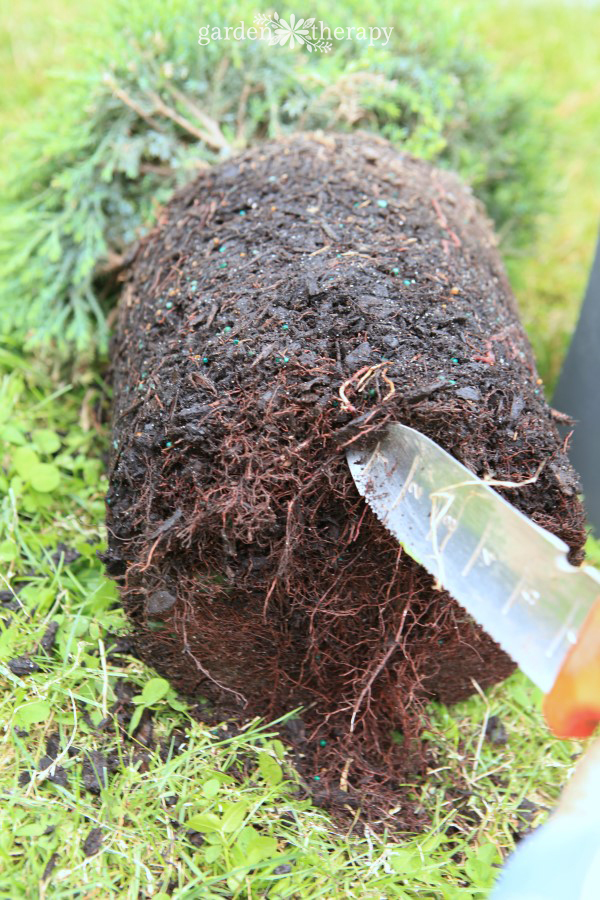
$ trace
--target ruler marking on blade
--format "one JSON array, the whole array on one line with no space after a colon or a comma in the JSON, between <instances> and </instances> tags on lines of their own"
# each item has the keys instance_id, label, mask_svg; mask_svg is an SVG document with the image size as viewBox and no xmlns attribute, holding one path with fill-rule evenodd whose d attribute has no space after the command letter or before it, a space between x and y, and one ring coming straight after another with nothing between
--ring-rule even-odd
<instances>
[{"instance_id":1,"label":"ruler marking on blade","mask_svg":"<svg viewBox=\"0 0 600 900\"><path fill-rule=\"evenodd\" d=\"M526 582L525 577L521 577L517 582L511 594L501 610L502 615L508 615L513 606L516 602Z\"/></svg>"},{"instance_id":2,"label":"ruler marking on blade","mask_svg":"<svg viewBox=\"0 0 600 900\"><path fill-rule=\"evenodd\" d=\"M447 525L448 531L440 546L440 552L445 553L447 545L450 540L458 529L461 523L461 519L465 511L470 495L465 496L463 491L460 494L462 502L455 516L449 516L444 517L449 520ZM432 492L431 497L435 496L438 492ZM457 500L457 494L453 495Z\"/></svg>"},{"instance_id":3,"label":"ruler marking on blade","mask_svg":"<svg viewBox=\"0 0 600 900\"><path fill-rule=\"evenodd\" d=\"M455 500L455 496L444 492L432 492L429 496L431 503L431 519L430 526L427 538L437 545L437 528L439 524L443 524L443 520ZM436 501L443 498L444 502L440 509L436 511Z\"/></svg>"},{"instance_id":4,"label":"ruler marking on blade","mask_svg":"<svg viewBox=\"0 0 600 900\"><path fill-rule=\"evenodd\" d=\"M430 507L430 527L426 537L431 543L435 560L438 568L438 579L443 584L445 580L445 570L443 552L442 546L438 546L438 525L443 524L443 519L454 501L455 496L443 493L438 493L434 496L431 492L429 495ZM443 497L445 501L440 510L436 511L436 502Z\"/></svg>"},{"instance_id":5,"label":"ruler marking on blade","mask_svg":"<svg viewBox=\"0 0 600 900\"><path fill-rule=\"evenodd\" d=\"M419 453L417 453L414 458L406 479L398 496L394 502L387 508L386 519L389 514L390 513L395 510L404 499L410 487L416 473L421 457Z\"/></svg>"},{"instance_id":6,"label":"ruler marking on blade","mask_svg":"<svg viewBox=\"0 0 600 900\"><path fill-rule=\"evenodd\" d=\"M446 516L444 520L444 524L448 519L447 529L447 533L444 538L440 546L440 552L443 553L445 552L448 543L457 530L460 523L459 518L455 518L450 516Z\"/></svg>"},{"instance_id":7,"label":"ruler marking on blade","mask_svg":"<svg viewBox=\"0 0 600 900\"><path fill-rule=\"evenodd\" d=\"M466 577L474 566L478 557L484 548L485 543L491 527L491 524L488 520L477 544L469 559L461 572L462 577Z\"/></svg>"},{"instance_id":8,"label":"ruler marking on blade","mask_svg":"<svg viewBox=\"0 0 600 900\"><path fill-rule=\"evenodd\" d=\"M376 458L379 456L387 462L387 458L380 453L381 444L378 442L375 448L368 461L365 465L361 473L363 478L365 477L374 463Z\"/></svg>"},{"instance_id":9,"label":"ruler marking on blade","mask_svg":"<svg viewBox=\"0 0 600 900\"><path fill-rule=\"evenodd\" d=\"M546 650L546 657L551 658L569 630L578 610L578 605L574 605L568 615L557 634L556 634Z\"/></svg>"}]
</instances>

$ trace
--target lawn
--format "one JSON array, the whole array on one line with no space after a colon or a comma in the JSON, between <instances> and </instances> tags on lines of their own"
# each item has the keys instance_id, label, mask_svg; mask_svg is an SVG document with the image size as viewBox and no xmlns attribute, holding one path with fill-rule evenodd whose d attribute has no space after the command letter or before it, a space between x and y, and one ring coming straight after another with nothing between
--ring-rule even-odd
<instances>
[{"instance_id":1,"label":"lawn","mask_svg":"<svg viewBox=\"0 0 600 900\"><path fill-rule=\"evenodd\" d=\"M596 2L552 2L497 0L491 3L474 4L474 14L481 37L493 50L503 71L510 74L517 67L530 79L531 89L547 96L553 125L552 171L556 194L549 210L541 218L539 239L534 253L528 252L513 269L514 281L524 320L535 350L540 371L550 387L554 386L575 323L594 255L600 227L600 213L596 199L600 192L600 124L598 113L600 106L600 5Z\"/></svg>"},{"instance_id":2,"label":"lawn","mask_svg":"<svg viewBox=\"0 0 600 900\"><path fill-rule=\"evenodd\" d=\"M410 802L431 814L430 832L393 838L353 822L342 829L310 801L310 792L289 761L274 723L251 721L238 728L203 723L203 705L189 705L128 652L127 625L96 553L102 550L109 392L99 366L63 365L25 353L17 342L6 341L0 353L0 440L2 448L0 532L0 660L2 737L0 747L0 896L64 898L145 897L484 898L517 835L544 820L569 774L582 745L552 739L540 715L541 694L521 675L454 708L430 707L426 729L432 760L427 782L414 790ZM495 0L477 11L477 28L507 72L524 59L533 90L545 82L557 135L552 168L560 188L553 210L544 216L538 248L511 269L544 378L551 384L557 374L591 261L598 213L590 199L600 186L594 101L598 101L597 10L574 4L525 4ZM0 70L14 86L0 99L0 118L5 127L27 118L43 99L50 66L64 64L75 44L65 33L66 23L79 21L81 5L62 0L43 4L53 15L49 24L41 19L40 3L23 2L0 15ZM600 564L598 544L590 546L593 559Z\"/></svg>"}]
</instances>

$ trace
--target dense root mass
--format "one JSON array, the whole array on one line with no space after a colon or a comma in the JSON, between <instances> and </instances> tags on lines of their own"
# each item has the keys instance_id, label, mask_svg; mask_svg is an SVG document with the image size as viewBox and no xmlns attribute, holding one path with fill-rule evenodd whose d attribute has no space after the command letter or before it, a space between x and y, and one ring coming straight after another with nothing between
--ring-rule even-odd
<instances>
[{"instance_id":1,"label":"dense root mass","mask_svg":"<svg viewBox=\"0 0 600 900\"><path fill-rule=\"evenodd\" d=\"M107 570L117 579L141 655L188 694L210 698L219 710L242 717L275 715L303 705L302 718L289 731L307 774L331 801L381 814L394 803L397 784L424 771L425 758L418 739L424 703L432 697L450 703L507 676L513 663L391 538L359 497L345 462L344 446L397 419L430 436L478 475L526 484L503 492L520 510L567 542L578 560L584 539L583 514L576 495L577 482L551 418L488 222L469 191L454 177L399 153L374 137L313 134L267 144L207 172L172 200L156 229L142 242L123 293L113 350L115 404L108 516ZM404 807L399 820L410 825L411 816Z\"/></svg>"}]
</instances>

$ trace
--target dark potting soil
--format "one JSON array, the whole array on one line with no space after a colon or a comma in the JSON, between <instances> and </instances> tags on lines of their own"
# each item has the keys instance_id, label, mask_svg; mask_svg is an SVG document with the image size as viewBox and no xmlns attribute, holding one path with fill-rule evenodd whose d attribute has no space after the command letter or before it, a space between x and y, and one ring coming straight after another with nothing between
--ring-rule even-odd
<instances>
[{"instance_id":1,"label":"dark potting soil","mask_svg":"<svg viewBox=\"0 0 600 900\"><path fill-rule=\"evenodd\" d=\"M398 804L397 784L423 774L427 758L419 739L424 703L433 697L449 704L508 675L514 664L391 538L358 495L345 461L346 444L398 420L430 436L478 475L525 484L502 491L520 510L570 544L573 560L581 560L585 533L575 478L547 405L488 221L472 195L455 177L395 151L390 144L375 137L313 134L272 142L205 172L171 201L153 232L142 241L123 290L113 348L114 416L107 517L109 540L106 569L117 579L139 653L186 694L208 697L217 708L245 720L256 714L271 717L302 705L302 739L288 730L302 770L325 802L378 815ZM404 805L395 821L409 827L415 816Z\"/></svg>"}]
</instances>

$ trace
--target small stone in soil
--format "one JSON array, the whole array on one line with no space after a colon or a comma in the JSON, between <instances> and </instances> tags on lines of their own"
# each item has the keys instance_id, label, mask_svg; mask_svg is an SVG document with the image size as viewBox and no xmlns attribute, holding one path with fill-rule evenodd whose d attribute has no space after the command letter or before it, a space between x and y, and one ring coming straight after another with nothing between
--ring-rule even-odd
<instances>
[{"instance_id":1,"label":"small stone in soil","mask_svg":"<svg viewBox=\"0 0 600 900\"><path fill-rule=\"evenodd\" d=\"M490 717L487 723L485 733L486 740L492 744L499 746L505 745L508 741L508 737L506 729L499 717L494 715Z\"/></svg>"},{"instance_id":2,"label":"small stone in soil","mask_svg":"<svg viewBox=\"0 0 600 900\"><path fill-rule=\"evenodd\" d=\"M94 855L99 851L102 844L103 836L103 832L102 828L96 827L90 831L83 844L83 852L86 857Z\"/></svg>"},{"instance_id":3,"label":"small stone in soil","mask_svg":"<svg viewBox=\"0 0 600 900\"><path fill-rule=\"evenodd\" d=\"M14 609L13 604L16 598L14 592L9 590L2 590L0 593L0 603L4 608ZM16 608L20 608L19 603Z\"/></svg>"},{"instance_id":4,"label":"small stone in soil","mask_svg":"<svg viewBox=\"0 0 600 900\"><path fill-rule=\"evenodd\" d=\"M200 832L192 830L186 830L186 837L194 847L201 847L205 842L204 836Z\"/></svg>"},{"instance_id":5,"label":"small stone in soil","mask_svg":"<svg viewBox=\"0 0 600 900\"><path fill-rule=\"evenodd\" d=\"M57 852L54 852L50 858L44 869L41 880L43 881L47 881L56 865L59 856Z\"/></svg>"},{"instance_id":6,"label":"small stone in soil","mask_svg":"<svg viewBox=\"0 0 600 900\"><path fill-rule=\"evenodd\" d=\"M53 760L57 757L60 750L60 736L58 732L52 732L46 739L46 753L47 757Z\"/></svg>"},{"instance_id":7,"label":"small stone in soil","mask_svg":"<svg viewBox=\"0 0 600 900\"><path fill-rule=\"evenodd\" d=\"M520 803L516 811L517 815L527 824L531 824L535 816L540 812L541 808L534 802L524 798Z\"/></svg>"},{"instance_id":8,"label":"small stone in soil","mask_svg":"<svg viewBox=\"0 0 600 900\"><path fill-rule=\"evenodd\" d=\"M278 866L274 869L274 875L280 875L289 874L292 870L291 865L287 864L283 864Z\"/></svg>"},{"instance_id":9,"label":"small stone in soil","mask_svg":"<svg viewBox=\"0 0 600 900\"><path fill-rule=\"evenodd\" d=\"M68 776L64 768L60 766L55 766L53 770L45 777L51 783L65 788L69 786ZM45 770L52 766L55 758L51 756L44 756L39 760L38 769L41 771Z\"/></svg>"},{"instance_id":10,"label":"small stone in soil","mask_svg":"<svg viewBox=\"0 0 600 900\"><path fill-rule=\"evenodd\" d=\"M80 558L81 554L77 550L68 547L63 543L59 543L55 552L51 558L55 565L59 564L62 556L63 566L69 566L75 561Z\"/></svg>"},{"instance_id":11,"label":"small stone in soil","mask_svg":"<svg viewBox=\"0 0 600 900\"><path fill-rule=\"evenodd\" d=\"M121 637L116 635L110 635L111 640L113 641L108 648L107 660L115 664L125 664L125 660L121 659L121 654L126 655L134 654L134 645L132 639L128 636Z\"/></svg>"},{"instance_id":12,"label":"small stone in soil","mask_svg":"<svg viewBox=\"0 0 600 900\"><path fill-rule=\"evenodd\" d=\"M92 793L98 794L108 785L108 773L116 770L117 766L100 752L92 751L86 754L82 767L82 778L85 788Z\"/></svg>"},{"instance_id":13,"label":"small stone in soil","mask_svg":"<svg viewBox=\"0 0 600 900\"><path fill-rule=\"evenodd\" d=\"M145 709L138 725L134 732L135 740L139 743L147 747L151 746L153 742L153 720L152 713L147 709Z\"/></svg>"},{"instance_id":14,"label":"small stone in soil","mask_svg":"<svg viewBox=\"0 0 600 900\"><path fill-rule=\"evenodd\" d=\"M44 651L47 655L51 652L54 646L59 625L57 621L52 621L46 630L40 642L40 649Z\"/></svg>"},{"instance_id":15,"label":"small stone in soil","mask_svg":"<svg viewBox=\"0 0 600 900\"><path fill-rule=\"evenodd\" d=\"M304 722L298 717L294 717L294 718L287 720L284 724L285 731L287 732L289 737L297 743L302 743L306 741L305 728Z\"/></svg>"},{"instance_id":16,"label":"small stone in soil","mask_svg":"<svg viewBox=\"0 0 600 900\"><path fill-rule=\"evenodd\" d=\"M148 598L146 606L148 615L156 615L168 611L176 602L176 596L165 590L154 591Z\"/></svg>"},{"instance_id":17,"label":"small stone in soil","mask_svg":"<svg viewBox=\"0 0 600 900\"><path fill-rule=\"evenodd\" d=\"M12 659L8 661L8 666L12 673L18 676L23 677L34 673L40 671L40 667L33 661L26 656L20 656Z\"/></svg>"},{"instance_id":18,"label":"small stone in soil","mask_svg":"<svg viewBox=\"0 0 600 900\"><path fill-rule=\"evenodd\" d=\"M176 756L186 748L188 737L187 733L181 729L173 729L173 730L166 741L161 742L160 753L161 759L165 762L172 756Z\"/></svg>"}]
</instances>

